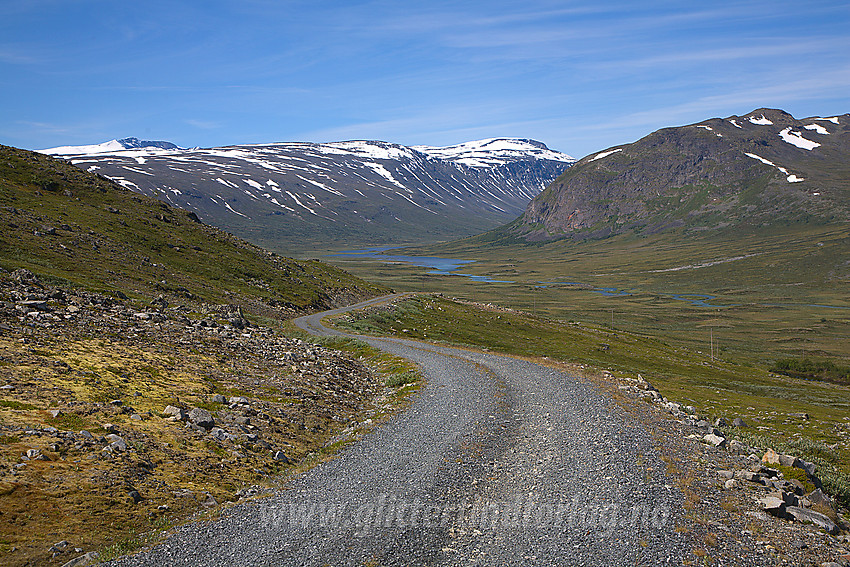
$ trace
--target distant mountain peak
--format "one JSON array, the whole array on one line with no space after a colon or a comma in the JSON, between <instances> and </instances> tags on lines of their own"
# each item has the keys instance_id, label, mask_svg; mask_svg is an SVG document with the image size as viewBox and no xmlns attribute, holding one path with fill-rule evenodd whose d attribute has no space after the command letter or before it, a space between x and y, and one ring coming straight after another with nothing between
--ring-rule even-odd
<instances>
[{"instance_id":1,"label":"distant mountain peak","mask_svg":"<svg viewBox=\"0 0 850 567\"><path fill-rule=\"evenodd\" d=\"M171 142L165 141L157 141L141 140L135 137L126 137L128 138L115 139L98 144L75 146L66 146L37 150L39 153L58 156L75 155L88 155L106 153L112 153L125 150L140 149L153 149L176 150L183 149Z\"/></svg>"},{"instance_id":2,"label":"distant mountain peak","mask_svg":"<svg viewBox=\"0 0 850 567\"><path fill-rule=\"evenodd\" d=\"M544 143L535 140L514 138L489 138L445 147L423 146L412 146L412 148L431 157L452 161L470 167L491 167L503 165L520 160L528 160L539 159L560 162L571 164L576 161L572 156L549 149Z\"/></svg>"}]
</instances>

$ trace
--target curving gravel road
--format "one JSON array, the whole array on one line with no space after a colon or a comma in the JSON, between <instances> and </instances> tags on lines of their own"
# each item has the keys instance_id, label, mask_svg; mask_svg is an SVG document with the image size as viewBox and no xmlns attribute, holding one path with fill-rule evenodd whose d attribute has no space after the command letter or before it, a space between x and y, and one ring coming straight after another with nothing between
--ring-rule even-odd
<instances>
[{"instance_id":1,"label":"curving gravel road","mask_svg":"<svg viewBox=\"0 0 850 567\"><path fill-rule=\"evenodd\" d=\"M590 383L553 369L509 357L438 346L409 340L357 337L375 346L414 361L421 366L427 383L407 410L367 435L333 459L296 478L285 489L259 501L233 506L219 520L185 525L161 545L143 553L117 561L114 565L353 565L647 565L678 564L691 555L692 542L674 527L682 524L681 494L661 471L665 470L645 429L617 412ZM317 334L343 334L321 326L321 318L336 311L296 319L298 326ZM394 298L390 296L347 308L352 309Z\"/></svg>"}]
</instances>

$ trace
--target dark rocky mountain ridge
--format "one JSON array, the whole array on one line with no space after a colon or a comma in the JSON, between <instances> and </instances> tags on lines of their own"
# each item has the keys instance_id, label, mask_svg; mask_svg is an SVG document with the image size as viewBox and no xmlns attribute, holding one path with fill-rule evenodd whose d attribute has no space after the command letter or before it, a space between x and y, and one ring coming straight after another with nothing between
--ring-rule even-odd
<instances>
[{"instance_id":1,"label":"dark rocky mountain ridge","mask_svg":"<svg viewBox=\"0 0 850 567\"><path fill-rule=\"evenodd\" d=\"M692 125L662 129L635 142L587 156L577 162L531 202L524 214L507 228L510 233L529 241L565 238L594 238L627 232L652 233L680 226L693 231L717 230L730 225L758 225L782 222L812 221L821 222L850 220L850 114L827 118L813 117L799 120L779 109L757 109L748 115L714 118Z\"/></svg>"}]
</instances>

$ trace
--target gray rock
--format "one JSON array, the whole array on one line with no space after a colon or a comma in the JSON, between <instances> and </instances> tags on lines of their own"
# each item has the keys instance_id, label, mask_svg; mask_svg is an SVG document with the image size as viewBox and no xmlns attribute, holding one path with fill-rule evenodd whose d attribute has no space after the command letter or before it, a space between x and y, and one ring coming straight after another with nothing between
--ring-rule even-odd
<instances>
[{"instance_id":1,"label":"gray rock","mask_svg":"<svg viewBox=\"0 0 850 567\"><path fill-rule=\"evenodd\" d=\"M745 421L741 418L737 417L733 420L732 425L735 427L748 427L748 426Z\"/></svg>"},{"instance_id":2,"label":"gray rock","mask_svg":"<svg viewBox=\"0 0 850 567\"><path fill-rule=\"evenodd\" d=\"M82 430L79 432L80 436L89 441L94 441L94 437L89 431L85 430Z\"/></svg>"},{"instance_id":3,"label":"gray rock","mask_svg":"<svg viewBox=\"0 0 850 567\"><path fill-rule=\"evenodd\" d=\"M813 505L820 504L828 507L833 510L832 500L819 488L818 488L806 496L806 497Z\"/></svg>"},{"instance_id":4,"label":"gray rock","mask_svg":"<svg viewBox=\"0 0 850 567\"><path fill-rule=\"evenodd\" d=\"M229 404L234 405L248 405L249 401L248 398L241 396L233 396L228 399Z\"/></svg>"},{"instance_id":5,"label":"gray rock","mask_svg":"<svg viewBox=\"0 0 850 567\"><path fill-rule=\"evenodd\" d=\"M697 428L707 430L711 427L710 423L704 420L699 420L695 425Z\"/></svg>"},{"instance_id":6,"label":"gray rock","mask_svg":"<svg viewBox=\"0 0 850 567\"><path fill-rule=\"evenodd\" d=\"M0 390L6 391L10 391L15 389L15 386L10 384L5 384L7 385L0 386Z\"/></svg>"},{"instance_id":7,"label":"gray rock","mask_svg":"<svg viewBox=\"0 0 850 567\"><path fill-rule=\"evenodd\" d=\"M782 499L775 496L768 496L760 499L759 502L765 511L774 516L781 517L785 517L786 505Z\"/></svg>"},{"instance_id":8,"label":"gray rock","mask_svg":"<svg viewBox=\"0 0 850 567\"><path fill-rule=\"evenodd\" d=\"M128 445L123 438L115 434L106 434L106 439L109 443L107 449L112 450L123 451L121 452L127 451Z\"/></svg>"},{"instance_id":9,"label":"gray rock","mask_svg":"<svg viewBox=\"0 0 850 567\"><path fill-rule=\"evenodd\" d=\"M214 496L210 493L205 491L200 493L200 498L198 498L199 502L206 507L213 507L218 505L218 503Z\"/></svg>"},{"instance_id":10,"label":"gray rock","mask_svg":"<svg viewBox=\"0 0 850 567\"><path fill-rule=\"evenodd\" d=\"M733 489L738 487L739 485L738 481L735 479L729 479L725 481L724 486L727 489Z\"/></svg>"},{"instance_id":11,"label":"gray rock","mask_svg":"<svg viewBox=\"0 0 850 567\"><path fill-rule=\"evenodd\" d=\"M223 395L219 394L214 394L211 398L211 402L216 403L226 403L226 399Z\"/></svg>"},{"instance_id":12,"label":"gray rock","mask_svg":"<svg viewBox=\"0 0 850 567\"><path fill-rule=\"evenodd\" d=\"M188 417L190 422L195 425L204 429L209 430L215 425L215 421L210 412L205 409L196 407L190 410Z\"/></svg>"},{"instance_id":13,"label":"gray rock","mask_svg":"<svg viewBox=\"0 0 850 567\"><path fill-rule=\"evenodd\" d=\"M136 421L142 421L142 416L136 413L130 415L130 419Z\"/></svg>"},{"instance_id":14,"label":"gray rock","mask_svg":"<svg viewBox=\"0 0 850 567\"><path fill-rule=\"evenodd\" d=\"M779 464L783 466L792 467L796 467L800 468L800 460L796 457L790 455L780 454L779 457Z\"/></svg>"},{"instance_id":15,"label":"gray rock","mask_svg":"<svg viewBox=\"0 0 850 567\"><path fill-rule=\"evenodd\" d=\"M118 429L114 424L108 423L106 423L102 425L103 429L107 431L109 433L116 434L118 433Z\"/></svg>"},{"instance_id":16,"label":"gray rock","mask_svg":"<svg viewBox=\"0 0 850 567\"><path fill-rule=\"evenodd\" d=\"M786 492L784 491L779 494L781 498L785 503L787 507L795 506L799 506L799 499L797 495L792 492Z\"/></svg>"},{"instance_id":17,"label":"gray rock","mask_svg":"<svg viewBox=\"0 0 850 567\"><path fill-rule=\"evenodd\" d=\"M128 493L128 496L132 499L134 504L136 504L142 501L143 499L139 492L137 490L133 490Z\"/></svg>"},{"instance_id":18,"label":"gray rock","mask_svg":"<svg viewBox=\"0 0 850 567\"><path fill-rule=\"evenodd\" d=\"M743 443L737 440L733 440L729 441L729 450L739 454L745 455L750 453L750 447Z\"/></svg>"},{"instance_id":19,"label":"gray rock","mask_svg":"<svg viewBox=\"0 0 850 567\"><path fill-rule=\"evenodd\" d=\"M92 551L71 560L62 565L62 567L84 567L92 564L96 562L99 557L98 552Z\"/></svg>"},{"instance_id":20,"label":"gray rock","mask_svg":"<svg viewBox=\"0 0 850 567\"><path fill-rule=\"evenodd\" d=\"M720 417L715 421L714 426L715 427L726 427L728 424L726 420L722 417Z\"/></svg>"},{"instance_id":21,"label":"gray rock","mask_svg":"<svg viewBox=\"0 0 850 567\"><path fill-rule=\"evenodd\" d=\"M712 445L716 447L721 447L721 448L726 446L726 441L725 437L720 436L713 433L709 433L702 438L707 443Z\"/></svg>"},{"instance_id":22,"label":"gray rock","mask_svg":"<svg viewBox=\"0 0 850 567\"><path fill-rule=\"evenodd\" d=\"M163 415L177 418L178 420L182 421L186 419L186 412L181 408L169 405L163 410Z\"/></svg>"},{"instance_id":23,"label":"gray rock","mask_svg":"<svg viewBox=\"0 0 850 567\"><path fill-rule=\"evenodd\" d=\"M53 419L60 417L63 413L61 410L57 409L52 409L48 411Z\"/></svg>"},{"instance_id":24,"label":"gray rock","mask_svg":"<svg viewBox=\"0 0 850 567\"><path fill-rule=\"evenodd\" d=\"M823 514L800 507L790 507L785 511L796 520L803 523L812 523L823 529L834 536L839 533L839 528L830 518Z\"/></svg>"},{"instance_id":25,"label":"gray rock","mask_svg":"<svg viewBox=\"0 0 850 567\"><path fill-rule=\"evenodd\" d=\"M219 441L233 440L236 437L221 428L213 428L210 432L210 436Z\"/></svg>"},{"instance_id":26,"label":"gray rock","mask_svg":"<svg viewBox=\"0 0 850 567\"><path fill-rule=\"evenodd\" d=\"M280 461L286 464L290 464L290 459L286 456L284 452L280 451L275 451L272 456L274 460Z\"/></svg>"},{"instance_id":27,"label":"gray rock","mask_svg":"<svg viewBox=\"0 0 850 567\"><path fill-rule=\"evenodd\" d=\"M788 415L791 417L800 418L798 419L808 420L810 416L806 413L789 413Z\"/></svg>"}]
</instances>

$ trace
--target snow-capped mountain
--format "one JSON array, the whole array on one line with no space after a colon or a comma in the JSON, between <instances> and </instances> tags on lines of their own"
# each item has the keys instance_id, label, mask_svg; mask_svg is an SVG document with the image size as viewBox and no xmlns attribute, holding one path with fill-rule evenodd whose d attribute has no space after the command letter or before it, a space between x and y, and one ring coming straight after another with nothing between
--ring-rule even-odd
<instances>
[{"instance_id":1,"label":"snow-capped mountain","mask_svg":"<svg viewBox=\"0 0 850 567\"><path fill-rule=\"evenodd\" d=\"M562 161L566 158L574 162L574 159L559 152L551 150L544 144L538 141L523 139L493 138L443 147L421 146L412 146L412 148L429 156L472 167L494 167L532 158L540 160Z\"/></svg>"},{"instance_id":2,"label":"snow-capped mountain","mask_svg":"<svg viewBox=\"0 0 850 567\"><path fill-rule=\"evenodd\" d=\"M62 157L72 155L85 155L116 152L128 149L153 148L170 150L175 149L183 149L178 146L170 142L164 141L158 141L140 140L134 137L119 139L92 145L72 146L66 146L37 150L40 153Z\"/></svg>"},{"instance_id":3,"label":"snow-capped mountain","mask_svg":"<svg viewBox=\"0 0 850 567\"><path fill-rule=\"evenodd\" d=\"M485 231L519 216L529 201L575 161L571 156L548 149L544 144L530 140L492 139L446 147L410 147L378 141L351 141L321 144L292 142L189 150L157 147L126 148L125 140L93 146L75 153L59 148L43 151L69 159L75 166L104 175L125 187L194 212L203 220L267 247L286 252L382 244L411 243L461 237Z\"/></svg>"}]
</instances>

